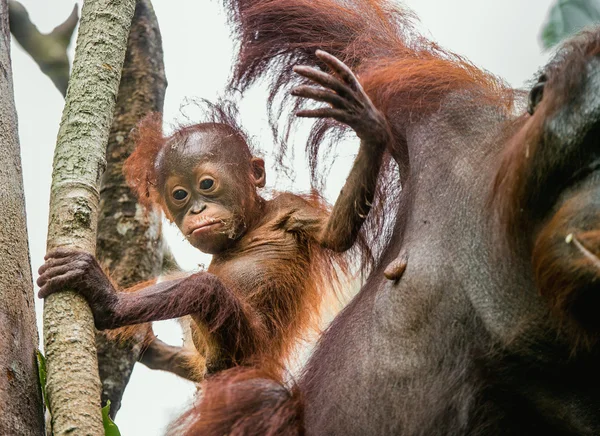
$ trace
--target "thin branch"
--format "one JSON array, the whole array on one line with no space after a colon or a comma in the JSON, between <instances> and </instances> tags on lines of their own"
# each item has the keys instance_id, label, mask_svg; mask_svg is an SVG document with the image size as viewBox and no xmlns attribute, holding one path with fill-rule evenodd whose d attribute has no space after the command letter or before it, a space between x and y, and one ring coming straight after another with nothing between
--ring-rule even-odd
<instances>
[{"instance_id":1,"label":"thin branch","mask_svg":"<svg viewBox=\"0 0 600 436\"><path fill-rule=\"evenodd\" d=\"M65 97L69 79L69 60L66 52L79 19L77 3L75 4L70 16L61 24L47 34L42 34L32 22L26 9L22 4L15 0L9 0L9 20L11 33L22 47L33 59L38 65L44 74L48 76L61 93Z\"/></svg>"},{"instance_id":2,"label":"thin branch","mask_svg":"<svg viewBox=\"0 0 600 436\"><path fill-rule=\"evenodd\" d=\"M127 46L127 41L135 7L135 0L86 0L84 4L71 76L55 149L51 191L47 246L49 250L67 246L91 253L95 253L100 181L106 162L106 148L113 117ZM101 391L95 343L94 321L89 306L81 296L69 289L49 296L44 302L44 322L43 326L47 368L46 388L52 420L52 428L55 435L102 435L104 431L100 409Z\"/></svg>"}]
</instances>

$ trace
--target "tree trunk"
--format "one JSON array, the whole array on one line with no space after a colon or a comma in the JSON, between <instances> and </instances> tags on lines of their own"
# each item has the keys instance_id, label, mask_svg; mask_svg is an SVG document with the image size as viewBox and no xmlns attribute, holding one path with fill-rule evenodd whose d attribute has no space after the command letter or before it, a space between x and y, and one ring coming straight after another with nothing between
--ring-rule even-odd
<instances>
[{"instance_id":1,"label":"tree trunk","mask_svg":"<svg viewBox=\"0 0 600 436\"><path fill-rule=\"evenodd\" d=\"M163 242L161 232L161 215L140 206L125 182L122 170L124 160L131 154L135 146L132 135L132 130L141 118L151 112L162 112L166 86L160 30L150 0L138 0L130 32L113 122L107 149L107 168L103 178L100 194L100 208L97 241L97 256L104 268L120 287L127 287L156 277L161 273L163 256ZM140 352L143 336L122 345L109 340L99 331L96 337L100 375L103 383L102 404L110 399L112 417L119 410L122 396Z\"/></svg>"},{"instance_id":2,"label":"tree trunk","mask_svg":"<svg viewBox=\"0 0 600 436\"><path fill-rule=\"evenodd\" d=\"M0 212L0 249L2 254L0 258L0 369L0 398L2 402L0 420L0 435L41 435L44 431L43 405L36 364L36 351L38 347L38 337L33 298L33 288L27 234L24 196L16 112L14 104L7 0L0 0Z\"/></svg>"},{"instance_id":3,"label":"tree trunk","mask_svg":"<svg viewBox=\"0 0 600 436\"><path fill-rule=\"evenodd\" d=\"M75 56L55 152L53 179L51 191L48 243L48 250L63 246L72 246L94 254L98 211L100 178L105 166L105 154L127 43L131 21L135 7L135 0L86 0L83 6ZM101 385L98 377L94 325L90 309L83 298L70 290L52 295L46 299L44 307L44 334L47 365L47 389L53 434L104 435L100 408Z\"/></svg>"}]
</instances>

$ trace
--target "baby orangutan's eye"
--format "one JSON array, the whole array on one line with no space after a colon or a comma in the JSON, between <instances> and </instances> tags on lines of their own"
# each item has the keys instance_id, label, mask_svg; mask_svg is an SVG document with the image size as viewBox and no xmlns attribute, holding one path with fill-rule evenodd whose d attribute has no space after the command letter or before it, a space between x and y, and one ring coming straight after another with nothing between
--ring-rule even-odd
<instances>
[{"instance_id":1,"label":"baby orangutan's eye","mask_svg":"<svg viewBox=\"0 0 600 436\"><path fill-rule=\"evenodd\" d=\"M207 190L211 189L214 185L214 180L210 178L206 178L200 181L200 189L203 190Z\"/></svg>"},{"instance_id":2,"label":"baby orangutan's eye","mask_svg":"<svg viewBox=\"0 0 600 436\"><path fill-rule=\"evenodd\" d=\"M177 189L172 194L174 199L180 201L185 199L188 195L188 194L185 190L181 189Z\"/></svg>"}]
</instances>

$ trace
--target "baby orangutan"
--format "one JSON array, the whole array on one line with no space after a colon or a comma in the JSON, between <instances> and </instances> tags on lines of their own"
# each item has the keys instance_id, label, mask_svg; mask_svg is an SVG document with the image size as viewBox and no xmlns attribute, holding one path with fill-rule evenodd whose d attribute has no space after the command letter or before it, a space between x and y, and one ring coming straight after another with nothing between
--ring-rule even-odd
<instances>
[{"instance_id":1,"label":"baby orangutan","mask_svg":"<svg viewBox=\"0 0 600 436\"><path fill-rule=\"evenodd\" d=\"M252 156L242 131L233 125L215 122L198 124L181 129L168 138L163 138L159 128L140 127L138 146L126 164L126 176L142 202L159 206L193 246L214 256L208 270L183 278L168 280L131 292L118 292L91 254L64 248L49 252L39 274L40 298L65 289L74 289L86 298L91 308L97 329L113 329L129 325L190 315L195 322L194 344L206 359L206 371L211 373L236 365L281 365L299 333L310 320L322 298L320 287L336 277L334 252L344 252L353 245L373 200L380 167L390 136L387 121L372 103L349 68L336 58L318 50L316 55L334 71L331 75L309 67L295 67L296 72L323 87L301 86L294 89L293 95L330 103L331 107L298 112L298 116L335 119L353 128L361 140L360 149L350 174L330 214L318 200L285 193L267 201L256 192L265 185L264 160Z\"/></svg>"}]
</instances>

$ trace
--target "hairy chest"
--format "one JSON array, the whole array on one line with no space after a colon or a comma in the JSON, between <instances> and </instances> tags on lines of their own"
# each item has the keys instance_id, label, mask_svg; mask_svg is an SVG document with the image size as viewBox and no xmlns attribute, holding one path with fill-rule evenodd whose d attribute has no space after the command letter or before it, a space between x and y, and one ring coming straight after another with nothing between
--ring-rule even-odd
<instances>
[{"instance_id":1,"label":"hairy chest","mask_svg":"<svg viewBox=\"0 0 600 436\"><path fill-rule=\"evenodd\" d=\"M249 298L257 295L266 289L288 288L302 281L302 277L308 274L310 263L308 246L295 235L280 228L270 222L250 232L241 239L236 249L223 256L214 258L209 267L209 272L217 275L231 286L238 292Z\"/></svg>"}]
</instances>

